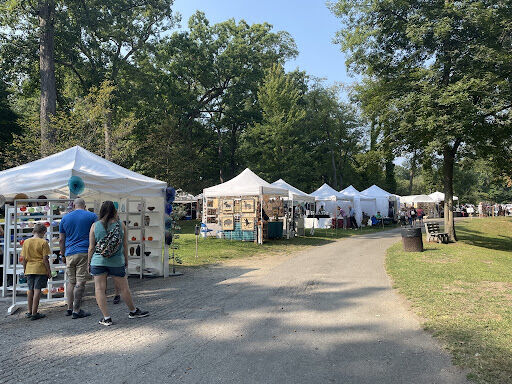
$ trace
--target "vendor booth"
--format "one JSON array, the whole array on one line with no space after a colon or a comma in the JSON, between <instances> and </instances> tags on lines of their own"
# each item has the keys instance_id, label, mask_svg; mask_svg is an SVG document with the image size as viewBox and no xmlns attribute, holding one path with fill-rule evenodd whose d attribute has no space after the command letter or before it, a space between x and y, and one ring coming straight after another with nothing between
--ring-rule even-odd
<instances>
[{"instance_id":1,"label":"vendor booth","mask_svg":"<svg viewBox=\"0 0 512 384\"><path fill-rule=\"evenodd\" d=\"M306 220L306 228L329 228L334 227L332 224L332 219L335 219L335 227L346 227L345 219L349 214L349 208L351 205L355 212L356 221L359 226L361 225L362 217L362 213L360 205L360 199L352 195L345 194L338 192L333 188L327 184L324 184L315 191L310 194L316 198L316 215L313 217L309 216Z\"/></svg>"},{"instance_id":2,"label":"vendor booth","mask_svg":"<svg viewBox=\"0 0 512 384\"><path fill-rule=\"evenodd\" d=\"M434 200L428 195L410 195L406 196L402 196L400 199L400 202L404 208L409 207L413 207L417 209L419 208L423 210L425 218L437 217L436 208L436 204Z\"/></svg>"},{"instance_id":3,"label":"vendor booth","mask_svg":"<svg viewBox=\"0 0 512 384\"><path fill-rule=\"evenodd\" d=\"M274 186L288 190L288 197L285 202L286 207L285 211L286 215L285 230L288 238L296 235L301 236L305 236L305 219L309 212L315 212L315 197L311 196L289 184L282 179L280 179L271 184Z\"/></svg>"},{"instance_id":4,"label":"vendor booth","mask_svg":"<svg viewBox=\"0 0 512 384\"><path fill-rule=\"evenodd\" d=\"M387 217L395 219L399 209L400 205L400 197L394 194L388 192L384 190L376 185L372 185L372 186L368 188L361 192L361 194L370 197L374 197L376 200L376 207L383 217Z\"/></svg>"},{"instance_id":5,"label":"vendor booth","mask_svg":"<svg viewBox=\"0 0 512 384\"><path fill-rule=\"evenodd\" d=\"M284 200L289 196L288 190L274 186L264 180L247 168L237 176L226 182L203 190L203 229L202 234L231 240L254 241L261 244L265 239L269 239L282 237L285 218Z\"/></svg>"},{"instance_id":6,"label":"vendor booth","mask_svg":"<svg viewBox=\"0 0 512 384\"><path fill-rule=\"evenodd\" d=\"M145 275L164 276L169 272L168 261L163 258L162 253L164 234L164 193L167 183L133 172L106 160L78 146L77 146L64 151L30 163L0 172L0 194L6 197L8 202L5 206L3 274L2 296L8 291L22 292L26 291L26 284L23 280L23 268L19 259L22 242L31 235L32 229L36 223L42 223L48 228L47 237L53 252L51 265L56 274L62 273L65 267L60 260L58 239L59 225L62 217L71 210L71 200L79 196L85 199L88 209L98 214L102 201L112 200L117 207L120 219L126 224L128 232L129 256L128 273L141 277ZM56 276L49 281L47 298L52 298L57 293L64 293L65 277L57 283ZM6 278L9 273L12 277Z\"/></svg>"},{"instance_id":7,"label":"vendor booth","mask_svg":"<svg viewBox=\"0 0 512 384\"><path fill-rule=\"evenodd\" d=\"M432 198L435 204L435 217L440 217L441 213L444 208L442 206L444 203L445 198L445 194L441 192L437 191L435 192L428 195L428 196ZM459 198L458 197L454 195L453 200L458 202Z\"/></svg>"},{"instance_id":8,"label":"vendor booth","mask_svg":"<svg viewBox=\"0 0 512 384\"><path fill-rule=\"evenodd\" d=\"M183 218L185 220L194 220L198 219L199 213L200 212L199 208L200 204L198 198L191 194L184 191L180 189L176 189L176 196L172 206L179 206L183 207L185 215Z\"/></svg>"},{"instance_id":9,"label":"vendor booth","mask_svg":"<svg viewBox=\"0 0 512 384\"><path fill-rule=\"evenodd\" d=\"M345 195L354 196L354 199L359 199L362 216L362 224L366 225L371 216L376 216L378 211L377 206L377 199L374 197L366 196L361 193L354 187L351 185L339 192ZM380 213L383 214L383 212Z\"/></svg>"}]
</instances>

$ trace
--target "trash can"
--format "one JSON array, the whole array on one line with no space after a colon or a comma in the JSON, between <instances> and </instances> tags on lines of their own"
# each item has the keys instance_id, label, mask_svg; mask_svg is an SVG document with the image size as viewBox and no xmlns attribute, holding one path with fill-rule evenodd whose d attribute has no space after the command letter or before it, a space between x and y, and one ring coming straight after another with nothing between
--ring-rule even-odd
<instances>
[{"instance_id":1,"label":"trash can","mask_svg":"<svg viewBox=\"0 0 512 384\"><path fill-rule=\"evenodd\" d=\"M423 252L423 246L421 226L416 228L402 228L401 232L403 247L404 251L409 252Z\"/></svg>"}]
</instances>

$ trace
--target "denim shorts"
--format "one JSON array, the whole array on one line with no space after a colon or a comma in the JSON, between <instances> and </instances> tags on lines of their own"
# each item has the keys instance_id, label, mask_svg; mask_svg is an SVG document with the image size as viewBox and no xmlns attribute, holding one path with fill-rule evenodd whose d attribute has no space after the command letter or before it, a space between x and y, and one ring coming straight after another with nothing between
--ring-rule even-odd
<instances>
[{"instance_id":1,"label":"denim shorts","mask_svg":"<svg viewBox=\"0 0 512 384\"><path fill-rule=\"evenodd\" d=\"M106 274L107 276L124 277L126 274L125 267L123 266L118 267L100 266L91 265L90 270L91 275L94 276L98 276Z\"/></svg>"},{"instance_id":2,"label":"denim shorts","mask_svg":"<svg viewBox=\"0 0 512 384\"><path fill-rule=\"evenodd\" d=\"M47 284L48 278L46 275L28 274L27 276L26 274L28 289L31 290L40 290L47 287Z\"/></svg>"}]
</instances>

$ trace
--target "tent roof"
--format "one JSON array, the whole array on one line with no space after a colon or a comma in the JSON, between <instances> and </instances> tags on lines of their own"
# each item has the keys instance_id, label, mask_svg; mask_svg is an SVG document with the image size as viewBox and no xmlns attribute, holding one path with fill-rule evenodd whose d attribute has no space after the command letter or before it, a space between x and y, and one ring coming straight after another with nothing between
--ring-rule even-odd
<instances>
[{"instance_id":1,"label":"tent roof","mask_svg":"<svg viewBox=\"0 0 512 384\"><path fill-rule=\"evenodd\" d=\"M361 192L363 195L375 197L393 197L396 196L384 190L375 184Z\"/></svg>"},{"instance_id":2,"label":"tent roof","mask_svg":"<svg viewBox=\"0 0 512 384\"><path fill-rule=\"evenodd\" d=\"M82 178L86 188L84 195L96 192L111 194L119 194L129 196L163 196L163 189L167 188L167 183L131 171L92 153L79 146L76 146L55 154L23 165L0 172L0 194L11 196L22 192L30 195L45 194L69 194L68 181L71 176L78 176Z\"/></svg>"},{"instance_id":3,"label":"tent roof","mask_svg":"<svg viewBox=\"0 0 512 384\"><path fill-rule=\"evenodd\" d=\"M353 200L353 196L348 195L338 192L333 188L327 184L325 182L322 186L315 191L310 194L310 195L315 197L317 201L320 200Z\"/></svg>"},{"instance_id":4,"label":"tent roof","mask_svg":"<svg viewBox=\"0 0 512 384\"><path fill-rule=\"evenodd\" d=\"M281 196L288 196L288 190L274 186L264 180L258 176L247 167L242 173L228 181L218 185L204 189L203 193L204 197L236 196L256 196L261 194L265 194Z\"/></svg>"},{"instance_id":5,"label":"tent roof","mask_svg":"<svg viewBox=\"0 0 512 384\"><path fill-rule=\"evenodd\" d=\"M437 203L438 203L445 200L445 194L441 192L437 191L428 195L429 196ZM453 196L454 201L455 200L459 200L457 196Z\"/></svg>"},{"instance_id":6,"label":"tent roof","mask_svg":"<svg viewBox=\"0 0 512 384\"><path fill-rule=\"evenodd\" d=\"M280 179L272 183L272 185L281 188L288 190L289 194L289 199L292 200L302 201L309 202L313 202L315 201L315 197L308 194L289 184L282 179Z\"/></svg>"},{"instance_id":7,"label":"tent roof","mask_svg":"<svg viewBox=\"0 0 512 384\"><path fill-rule=\"evenodd\" d=\"M400 198L400 202L403 203L407 204L418 203L434 203L435 201L428 195L411 195L407 196L403 196Z\"/></svg>"},{"instance_id":8,"label":"tent roof","mask_svg":"<svg viewBox=\"0 0 512 384\"><path fill-rule=\"evenodd\" d=\"M375 200L375 198L374 196L370 196L364 195L360 192L352 185L350 185L350 186L340 191L340 193L345 195L359 197L361 201L362 200Z\"/></svg>"}]
</instances>

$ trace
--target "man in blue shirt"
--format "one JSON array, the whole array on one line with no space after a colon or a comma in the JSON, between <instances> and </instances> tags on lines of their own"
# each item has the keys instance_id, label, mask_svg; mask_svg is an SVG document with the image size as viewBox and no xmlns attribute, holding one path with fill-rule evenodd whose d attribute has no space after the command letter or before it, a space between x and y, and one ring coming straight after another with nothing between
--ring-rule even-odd
<instances>
[{"instance_id":1,"label":"man in blue shirt","mask_svg":"<svg viewBox=\"0 0 512 384\"><path fill-rule=\"evenodd\" d=\"M63 217L60 224L60 233L59 242L61 254L66 265L67 273L69 281L67 287L67 316L72 316L73 319L87 317L90 313L83 311L80 307L85 288L85 284L88 276L88 258L89 234L92 224L98 220L97 215L87 210L85 202L81 197L74 200L74 210Z\"/></svg>"}]
</instances>

